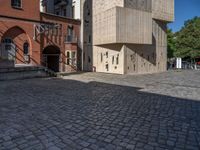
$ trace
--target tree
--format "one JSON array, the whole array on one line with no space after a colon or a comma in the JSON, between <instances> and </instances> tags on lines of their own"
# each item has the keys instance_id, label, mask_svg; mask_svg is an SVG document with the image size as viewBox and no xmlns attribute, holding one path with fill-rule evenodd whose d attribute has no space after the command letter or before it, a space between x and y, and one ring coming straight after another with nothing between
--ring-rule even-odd
<instances>
[{"instance_id":1,"label":"tree","mask_svg":"<svg viewBox=\"0 0 200 150\"><path fill-rule=\"evenodd\" d=\"M196 61L195 60L196 58L200 58L200 17L196 17L192 19L185 22L184 26L180 31L176 33L176 48L175 53L174 53L176 57L179 57L188 59Z\"/></svg>"},{"instance_id":2,"label":"tree","mask_svg":"<svg viewBox=\"0 0 200 150\"><path fill-rule=\"evenodd\" d=\"M168 58L173 58L174 57L174 53L176 50L176 41L175 36L171 29L168 29L167 32L167 44Z\"/></svg>"}]
</instances>

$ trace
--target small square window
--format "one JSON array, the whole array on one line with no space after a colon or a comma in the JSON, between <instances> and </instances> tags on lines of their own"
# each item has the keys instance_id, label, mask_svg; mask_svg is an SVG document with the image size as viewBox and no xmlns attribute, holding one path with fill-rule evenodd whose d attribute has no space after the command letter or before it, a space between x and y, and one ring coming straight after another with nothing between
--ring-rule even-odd
<instances>
[{"instance_id":1,"label":"small square window","mask_svg":"<svg viewBox=\"0 0 200 150\"><path fill-rule=\"evenodd\" d=\"M22 4L21 0L11 0L11 6L15 8L22 8Z\"/></svg>"}]
</instances>

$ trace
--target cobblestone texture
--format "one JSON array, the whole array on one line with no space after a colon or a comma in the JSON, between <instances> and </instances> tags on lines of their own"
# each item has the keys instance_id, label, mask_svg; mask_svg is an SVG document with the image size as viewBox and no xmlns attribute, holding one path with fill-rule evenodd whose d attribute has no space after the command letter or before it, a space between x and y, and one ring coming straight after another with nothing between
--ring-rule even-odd
<instances>
[{"instance_id":1,"label":"cobblestone texture","mask_svg":"<svg viewBox=\"0 0 200 150\"><path fill-rule=\"evenodd\" d=\"M200 72L192 72L184 71L182 72L171 72L153 75L133 76L123 76L106 74L88 73L68 76L63 79L35 79L0 82L0 150L127 150L185 150L200 150Z\"/></svg>"}]
</instances>

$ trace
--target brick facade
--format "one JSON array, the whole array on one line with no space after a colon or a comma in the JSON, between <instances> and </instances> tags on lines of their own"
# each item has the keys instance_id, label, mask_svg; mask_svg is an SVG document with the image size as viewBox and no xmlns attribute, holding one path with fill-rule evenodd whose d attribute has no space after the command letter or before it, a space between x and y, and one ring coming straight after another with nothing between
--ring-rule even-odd
<instances>
[{"instance_id":1,"label":"brick facade","mask_svg":"<svg viewBox=\"0 0 200 150\"><path fill-rule=\"evenodd\" d=\"M9 38L12 42L11 46L15 51L15 64L21 64L44 65L49 67L50 69L62 72L69 72L77 70L80 64L76 62L80 57L80 50L78 44L79 37L80 31L80 21L78 20L68 18L40 12L40 0L22 0L22 8L12 8L10 0L4 0L1 2L0 17L0 48L2 52L5 49L7 40ZM52 63L58 63L58 67L56 70L55 66L50 66L48 59L55 62ZM72 31L71 36L67 36L69 27ZM71 56L74 51L76 56L72 60ZM68 59L67 52L70 52L70 55ZM28 53L26 55L26 49L28 49ZM70 62L74 61L74 63ZM67 60L70 59L70 61Z\"/></svg>"}]
</instances>

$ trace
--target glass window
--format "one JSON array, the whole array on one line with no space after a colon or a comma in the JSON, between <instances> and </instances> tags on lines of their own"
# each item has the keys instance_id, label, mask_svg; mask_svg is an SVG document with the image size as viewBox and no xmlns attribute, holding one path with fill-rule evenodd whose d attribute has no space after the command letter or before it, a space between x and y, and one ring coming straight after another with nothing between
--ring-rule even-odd
<instances>
[{"instance_id":1,"label":"glass window","mask_svg":"<svg viewBox=\"0 0 200 150\"><path fill-rule=\"evenodd\" d=\"M10 38L6 38L2 40L2 43L6 43L9 44L13 43L13 40Z\"/></svg>"},{"instance_id":2,"label":"glass window","mask_svg":"<svg viewBox=\"0 0 200 150\"><path fill-rule=\"evenodd\" d=\"M28 55L29 53L29 45L26 41L23 46L23 49L24 55Z\"/></svg>"},{"instance_id":3,"label":"glass window","mask_svg":"<svg viewBox=\"0 0 200 150\"><path fill-rule=\"evenodd\" d=\"M76 52L72 52L72 58L76 58Z\"/></svg>"},{"instance_id":4,"label":"glass window","mask_svg":"<svg viewBox=\"0 0 200 150\"><path fill-rule=\"evenodd\" d=\"M69 26L68 25L67 32L67 42L72 42L73 40L73 36L74 30L73 32L73 27Z\"/></svg>"},{"instance_id":5,"label":"glass window","mask_svg":"<svg viewBox=\"0 0 200 150\"><path fill-rule=\"evenodd\" d=\"M67 65L70 65L70 52L68 50L67 55Z\"/></svg>"},{"instance_id":6,"label":"glass window","mask_svg":"<svg viewBox=\"0 0 200 150\"><path fill-rule=\"evenodd\" d=\"M22 7L21 0L11 0L11 5L12 7L21 8Z\"/></svg>"}]
</instances>

